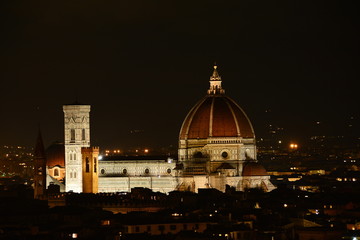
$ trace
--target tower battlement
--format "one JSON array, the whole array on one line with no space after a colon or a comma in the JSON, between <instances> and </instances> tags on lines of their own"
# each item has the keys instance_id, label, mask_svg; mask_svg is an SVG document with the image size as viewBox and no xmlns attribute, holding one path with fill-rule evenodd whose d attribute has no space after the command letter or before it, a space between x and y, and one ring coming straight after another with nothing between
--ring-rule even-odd
<instances>
[{"instance_id":1,"label":"tower battlement","mask_svg":"<svg viewBox=\"0 0 360 240\"><path fill-rule=\"evenodd\" d=\"M81 150L82 153L91 152L97 152L98 154L99 150L99 147L95 146L91 147L82 147Z\"/></svg>"}]
</instances>

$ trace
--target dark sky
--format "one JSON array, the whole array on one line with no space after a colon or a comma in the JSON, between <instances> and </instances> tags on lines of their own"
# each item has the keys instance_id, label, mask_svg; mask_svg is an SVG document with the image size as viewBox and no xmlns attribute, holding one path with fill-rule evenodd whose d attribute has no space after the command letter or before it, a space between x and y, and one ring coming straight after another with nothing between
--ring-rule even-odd
<instances>
[{"instance_id":1,"label":"dark sky","mask_svg":"<svg viewBox=\"0 0 360 240\"><path fill-rule=\"evenodd\" d=\"M359 90L355 85L359 80L359 9L350 1L264 1L244 0L151 1L147 0L129 1L110 0L18 1L8 1L0 2L1 42L0 144L18 144L31 146L35 144L38 122L40 121L44 139L46 144L63 139L63 118L62 105L76 101L92 105L91 118L92 144L103 146L163 146L176 145L181 124L190 108L205 95L212 66L216 60L226 94L236 100L252 120L257 136L262 136L269 117L264 115L267 108L272 110L271 122L284 128L287 135L294 139L310 135L315 121L320 121L332 130L331 134L342 134L346 122L352 115L359 123ZM134 135L131 130L142 130Z\"/></svg>"}]
</instances>

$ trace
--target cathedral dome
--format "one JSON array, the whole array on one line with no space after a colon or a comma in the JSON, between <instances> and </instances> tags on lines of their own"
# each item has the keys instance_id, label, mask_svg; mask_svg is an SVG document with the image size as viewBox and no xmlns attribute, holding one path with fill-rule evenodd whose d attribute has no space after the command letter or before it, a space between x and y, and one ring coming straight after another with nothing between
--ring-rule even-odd
<instances>
[{"instance_id":1,"label":"cathedral dome","mask_svg":"<svg viewBox=\"0 0 360 240\"><path fill-rule=\"evenodd\" d=\"M248 162L244 167L243 169L242 176L268 176L268 174L264 167L260 164L256 162Z\"/></svg>"},{"instance_id":2,"label":"cathedral dome","mask_svg":"<svg viewBox=\"0 0 360 240\"><path fill-rule=\"evenodd\" d=\"M210 88L207 95L192 108L186 117L180 131L180 140L195 139L205 139L211 137L232 137L253 138L255 137L252 125L250 121L243 110L237 105L235 101L225 95L224 91L221 87L221 79L217 72L216 66L214 66L214 72L210 79Z\"/></svg>"},{"instance_id":3,"label":"cathedral dome","mask_svg":"<svg viewBox=\"0 0 360 240\"><path fill-rule=\"evenodd\" d=\"M46 157L47 161L46 165L50 167L58 166L63 167L65 167L65 149L64 144L56 142L49 146L46 150Z\"/></svg>"}]
</instances>

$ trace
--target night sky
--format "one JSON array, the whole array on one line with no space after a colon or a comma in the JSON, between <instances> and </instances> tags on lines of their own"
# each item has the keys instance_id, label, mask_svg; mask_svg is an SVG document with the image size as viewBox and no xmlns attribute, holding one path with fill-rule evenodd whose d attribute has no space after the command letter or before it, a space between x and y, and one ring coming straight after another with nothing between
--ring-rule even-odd
<instances>
[{"instance_id":1,"label":"night sky","mask_svg":"<svg viewBox=\"0 0 360 240\"><path fill-rule=\"evenodd\" d=\"M63 142L63 118L62 105L78 101L92 106L91 117L91 144L103 147L133 147L140 146L159 147L176 146L179 132L182 122L190 108L206 94L213 65L216 61L227 95L233 98L245 111L253 123L257 137L264 135L268 122L283 127L288 138L295 139L310 136L315 122L320 121L328 130L327 134L344 134L348 119L353 116L359 124L359 90L355 85L359 80L359 9L350 1L245 1L241 0L217 1L208 0L190 1L151 1L147 0L129 1L72 0L64 1L9 1L0 2L1 39L0 66L1 91L0 96L0 144L34 145L39 121L46 145L58 140ZM271 108L271 115L264 112ZM359 127L355 126L353 131L358 131Z\"/></svg>"}]
</instances>

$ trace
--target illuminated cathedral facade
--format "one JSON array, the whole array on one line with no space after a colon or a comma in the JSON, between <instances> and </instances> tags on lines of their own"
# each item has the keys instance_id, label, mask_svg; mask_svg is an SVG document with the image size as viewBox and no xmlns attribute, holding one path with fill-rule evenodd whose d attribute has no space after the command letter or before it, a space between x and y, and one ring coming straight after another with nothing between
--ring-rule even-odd
<instances>
[{"instance_id":1,"label":"illuminated cathedral facade","mask_svg":"<svg viewBox=\"0 0 360 240\"><path fill-rule=\"evenodd\" d=\"M256 142L254 130L250 121L246 114L234 100L225 95L225 91L222 87L222 80L217 70L216 65L210 78L210 85L206 95L190 110L182 124L179 135L178 159L154 159L150 157L143 159L124 157L98 160L99 148L90 147L90 105L72 104L63 106L64 116L65 141L63 147L59 145L50 147L47 164L48 180L60 184L59 179L65 176L65 185L61 188L67 192L127 192L136 187L144 187L165 193L176 190L197 192L199 188L215 188L224 192L228 186L237 190L242 191L248 188L260 188L266 191L270 191L274 189L266 170L257 162L256 153Z\"/></svg>"}]
</instances>

